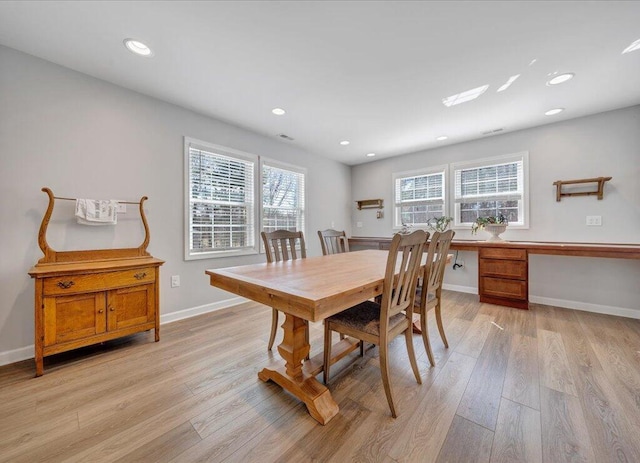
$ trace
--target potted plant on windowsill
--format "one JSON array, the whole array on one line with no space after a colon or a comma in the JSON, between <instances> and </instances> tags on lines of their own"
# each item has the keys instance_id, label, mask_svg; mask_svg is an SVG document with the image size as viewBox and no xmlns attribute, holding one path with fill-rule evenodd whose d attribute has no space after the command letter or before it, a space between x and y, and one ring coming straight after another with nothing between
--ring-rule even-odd
<instances>
[{"instance_id":1,"label":"potted plant on windowsill","mask_svg":"<svg viewBox=\"0 0 640 463\"><path fill-rule=\"evenodd\" d=\"M505 231L508 225L508 219L503 215L501 214L497 216L479 217L472 225L472 234L476 234L478 230L484 230L490 233L491 237L486 241L491 242L497 242L504 241L499 235Z\"/></svg>"},{"instance_id":2,"label":"potted plant on windowsill","mask_svg":"<svg viewBox=\"0 0 640 463\"><path fill-rule=\"evenodd\" d=\"M443 216L439 217L433 217L428 220L427 225L430 230L439 232L443 232L447 230L449 226L449 224L453 221L453 217Z\"/></svg>"}]
</instances>

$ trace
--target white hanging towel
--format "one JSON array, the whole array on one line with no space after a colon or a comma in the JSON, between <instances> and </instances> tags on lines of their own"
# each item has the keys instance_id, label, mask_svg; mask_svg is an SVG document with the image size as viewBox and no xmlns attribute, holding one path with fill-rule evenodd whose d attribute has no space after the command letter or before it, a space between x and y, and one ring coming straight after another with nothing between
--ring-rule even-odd
<instances>
[{"instance_id":1,"label":"white hanging towel","mask_svg":"<svg viewBox=\"0 0 640 463\"><path fill-rule=\"evenodd\" d=\"M117 207L118 201L113 200L76 199L76 209L75 213L78 224L89 225L108 225L117 224Z\"/></svg>"}]
</instances>

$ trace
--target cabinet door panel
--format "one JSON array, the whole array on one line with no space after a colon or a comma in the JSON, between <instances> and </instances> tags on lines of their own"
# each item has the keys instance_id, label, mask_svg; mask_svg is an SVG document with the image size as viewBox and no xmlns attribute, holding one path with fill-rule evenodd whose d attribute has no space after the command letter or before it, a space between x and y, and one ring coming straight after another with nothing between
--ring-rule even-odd
<instances>
[{"instance_id":1,"label":"cabinet door panel","mask_svg":"<svg viewBox=\"0 0 640 463\"><path fill-rule=\"evenodd\" d=\"M109 330L116 330L147 323L155 321L155 293L153 284L130 287L109 291L108 296L108 326Z\"/></svg>"},{"instance_id":2,"label":"cabinet door panel","mask_svg":"<svg viewBox=\"0 0 640 463\"><path fill-rule=\"evenodd\" d=\"M44 345L48 346L75 340L106 332L106 296L104 292L70 296L48 297L44 298L45 324L45 334Z\"/></svg>"}]
</instances>

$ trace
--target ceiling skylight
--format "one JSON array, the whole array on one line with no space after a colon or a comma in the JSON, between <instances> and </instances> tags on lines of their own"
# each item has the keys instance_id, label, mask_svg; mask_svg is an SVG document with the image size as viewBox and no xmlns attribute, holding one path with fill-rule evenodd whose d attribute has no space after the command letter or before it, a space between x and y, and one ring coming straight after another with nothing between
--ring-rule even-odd
<instances>
[{"instance_id":1,"label":"ceiling skylight","mask_svg":"<svg viewBox=\"0 0 640 463\"><path fill-rule=\"evenodd\" d=\"M153 55L151 49L144 43L134 39L129 38L125 39L123 43L128 50L140 56L149 57Z\"/></svg>"},{"instance_id":2,"label":"ceiling skylight","mask_svg":"<svg viewBox=\"0 0 640 463\"><path fill-rule=\"evenodd\" d=\"M489 87L489 85L485 85L457 94L453 95L443 99L442 101L445 106L449 107L473 100L477 98L485 92Z\"/></svg>"},{"instance_id":3,"label":"ceiling skylight","mask_svg":"<svg viewBox=\"0 0 640 463\"><path fill-rule=\"evenodd\" d=\"M622 54L624 54L632 52L637 50L640 49L640 38L632 43L626 48L623 50Z\"/></svg>"},{"instance_id":4,"label":"ceiling skylight","mask_svg":"<svg viewBox=\"0 0 640 463\"><path fill-rule=\"evenodd\" d=\"M435 139L438 141L443 141L448 139L448 137L446 136L440 136Z\"/></svg>"},{"instance_id":5,"label":"ceiling skylight","mask_svg":"<svg viewBox=\"0 0 640 463\"><path fill-rule=\"evenodd\" d=\"M340 141L340 145L341 145L345 146L350 144L350 142L346 140L342 140L344 141Z\"/></svg>"},{"instance_id":6,"label":"ceiling skylight","mask_svg":"<svg viewBox=\"0 0 640 463\"><path fill-rule=\"evenodd\" d=\"M548 86L561 84L573 78L575 74L571 73L565 73L556 76L550 79L547 83Z\"/></svg>"},{"instance_id":7,"label":"ceiling skylight","mask_svg":"<svg viewBox=\"0 0 640 463\"><path fill-rule=\"evenodd\" d=\"M555 108L545 112L545 115L550 116L555 115L565 110L563 109L565 108Z\"/></svg>"},{"instance_id":8,"label":"ceiling skylight","mask_svg":"<svg viewBox=\"0 0 640 463\"><path fill-rule=\"evenodd\" d=\"M517 75L511 76L506 83L501 86L497 91L497 92L501 92L505 90L511 86L511 84L521 75L519 74Z\"/></svg>"},{"instance_id":9,"label":"ceiling skylight","mask_svg":"<svg viewBox=\"0 0 640 463\"><path fill-rule=\"evenodd\" d=\"M284 115L286 113L284 109L280 108L274 108L272 111L273 114L276 115Z\"/></svg>"},{"instance_id":10,"label":"ceiling skylight","mask_svg":"<svg viewBox=\"0 0 640 463\"><path fill-rule=\"evenodd\" d=\"M377 154L373 153L369 153L365 155L367 156L365 157L373 157Z\"/></svg>"}]
</instances>

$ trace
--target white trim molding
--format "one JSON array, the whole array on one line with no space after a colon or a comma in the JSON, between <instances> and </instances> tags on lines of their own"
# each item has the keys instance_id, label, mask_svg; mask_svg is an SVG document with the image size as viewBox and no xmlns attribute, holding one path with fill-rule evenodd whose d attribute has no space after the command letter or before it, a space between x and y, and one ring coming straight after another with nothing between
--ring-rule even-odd
<instances>
[{"instance_id":1,"label":"white trim molding","mask_svg":"<svg viewBox=\"0 0 640 463\"><path fill-rule=\"evenodd\" d=\"M596 313L623 317L636 319L640 319L640 310L628 308L603 305L584 302L559 299L537 296L529 295L529 302L539 304Z\"/></svg>"},{"instance_id":2,"label":"white trim molding","mask_svg":"<svg viewBox=\"0 0 640 463\"><path fill-rule=\"evenodd\" d=\"M218 311L227 308L244 303L250 300L242 297L235 297L217 302L172 312L167 314L161 315L160 320L161 325L189 318L206 313Z\"/></svg>"}]
</instances>

